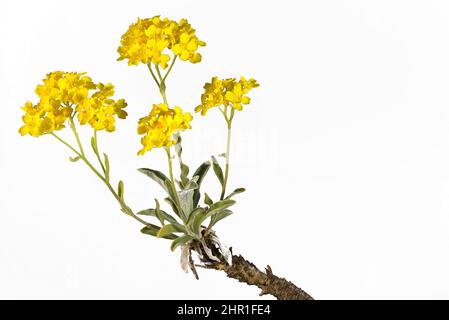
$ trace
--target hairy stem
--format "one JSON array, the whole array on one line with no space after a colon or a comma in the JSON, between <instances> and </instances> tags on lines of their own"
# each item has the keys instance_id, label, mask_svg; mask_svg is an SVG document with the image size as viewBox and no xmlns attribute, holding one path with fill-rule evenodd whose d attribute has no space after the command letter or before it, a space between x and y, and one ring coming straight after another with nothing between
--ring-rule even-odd
<instances>
[{"instance_id":1,"label":"hairy stem","mask_svg":"<svg viewBox=\"0 0 449 320\"><path fill-rule=\"evenodd\" d=\"M168 103L166 95L166 89L165 82L162 82L160 88L160 92L163 99L164 103L168 105Z\"/></svg>"},{"instance_id":2,"label":"hairy stem","mask_svg":"<svg viewBox=\"0 0 449 320\"><path fill-rule=\"evenodd\" d=\"M179 197L176 188L176 186L173 173L173 166L171 154L170 147L165 147L168 159L168 163L169 171L170 181L175 194L174 193L176 205L183 221L185 222L187 218L186 217L182 209Z\"/></svg>"},{"instance_id":3,"label":"hairy stem","mask_svg":"<svg viewBox=\"0 0 449 320\"><path fill-rule=\"evenodd\" d=\"M153 79L157 85L158 87L159 88L160 88L160 84L155 75L153 71L151 66L151 62L150 61L147 65L150 72L153 78Z\"/></svg>"},{"instance_id":4,"label":"hairy stem","mask_svg":"<svg viewBox=\"0 0 449 320\"><path fill-rule=\"evenodd\" d=\"M106 177L106 170L105 165L104 165L102 160L99 154L98 147L97 132L98 131L94 129L94 139L95 147L94 152L101 167Z\"/></svg>"},{"instance_id":5,"label":"hairy stem","mask_svg":"<svg viewBox=\"0 0 449 320\"><path fill-rule=\"evenodd\" d=\"M175 55L170 66L165 75L162 79L162 82L165 82L166 79L172 69L175 62L176 62L177 56L178 55Z\"/></svg>"},{"instance_id":6,"label":"hairy stem","mask_svg":"<svg viewBox=\"0 0 449 320\"><path fill-rule=\"evenodd\" d=\"M220 200L223 200L225 195L226 189L229 173L229 165L230 153L231 133L231 121L228 121L227 124L227 137L226 156L225 171L224 180L221 193Z\"/></svg>"},{"instance_id":7,"label":"hairy stem","mask_svg":"<svg viewBox=\"0 0 449 320\"><path fill-rule=\"evenodd\" d=\"M69 117L70 126L74 134L80 150L81 155L84 157L85 157L85 155L80 139L76 129L74 120L72 115L71 117Z\"/></svg>"},{"instance_id":8,"label":"hairy stem","mask_svg":"<svg viewBox=\"0 0 449 320\"><path fill-rule=\"evenodd\" d=\"M123 212L146 226L151 225L139 217L138 217L118 194L111 185L109 181L98 171L86 157L83 151L81 142L77 132L75 126L72 126L74 133L80 148L80 151L77 150L67 142L56 134L52 132L51 135L66 146L78 156L95 174L106 186L113 195L120 205Z\"/></svg>"}]
</instances>

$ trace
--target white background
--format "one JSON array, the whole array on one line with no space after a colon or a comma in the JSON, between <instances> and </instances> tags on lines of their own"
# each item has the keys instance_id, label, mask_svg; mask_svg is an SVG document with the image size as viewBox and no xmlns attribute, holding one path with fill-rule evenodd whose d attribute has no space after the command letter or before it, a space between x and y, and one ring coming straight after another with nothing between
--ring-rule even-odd
<instances>
[{"instance_id":1,"label":"white background","mask_svg":"<svg viewBox=\"0 0 449 320\"><path fill-rule=\"evenodd\" d=\"M116 60L120 37L137 17L167 16L173 19L188 18L207 45L201 52L204 58L200 64L176 63L167 85L169 101L191 111L198 104L203 84L212 77L254 76L262 85L251 93L253 103L236 116L233 139L230 188L245 186L248 192L239 196L235 214L216 228L222 240L262 268L269 263L276 273L286 277L319 299L449 298L449 2L445 1L171 1L0 1L0 102L0 298L136 298L140 299L201 298L258 298L258 289L238 283L219 272L200 270L200 282L179 269L179 252L171 253L168 242L140 234L138 223L123 215L106 189L84 165L67 161L70 153L50 137L20 137L17 131L21 124L21 107L26 100L37 101L33 90L49 70L86 71L96 80L116 84L116 96L127 98L129 118L119 123L115 134L100 134L100 142L111 158L113 180L125 179L127 200L136 210L153 206L153 198L162 196L158 186L135 170L143 166L166 170L165 155L161 149L138 158L139 138L136 133L136 120L147 113L152 102L161 102L147 69L142 65L134 68ZM192 130L184 135L185 158L193 166L224 150L225 126L217 111L205 117L195 117ZM216 179L211 173L205 183L216 200L218 191ZM83 128L83 138L87 141L90 130Z\"/></svg>"}]
</instances>

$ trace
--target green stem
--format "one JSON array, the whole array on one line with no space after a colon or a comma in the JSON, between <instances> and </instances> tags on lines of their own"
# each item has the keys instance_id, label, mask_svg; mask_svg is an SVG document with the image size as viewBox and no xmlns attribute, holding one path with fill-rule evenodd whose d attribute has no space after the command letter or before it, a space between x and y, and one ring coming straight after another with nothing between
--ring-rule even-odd
<instances>
[{"instance_id":1,"label":"green stem","mask_svg":"<svg viewBox=\"0 0 449 320\"><path fill-rule=\"evenodd\" d=\"M71 119L71 126L74 133L80 148L80 151L77 150L72 146L53 132L50 134L62 143L75 153L95 174L107 187L114 197L119 203L121 207L123 212L132 217L144 225L149 226L150 224L134 214L130 207L126 205L124 201L117 193L111 185L105 178L91 163L86 157L82 150L82 145L75 127L73 122L73 118L69 118Z\"/></svg>"},{"instance_id":2,"label":"green stem","mask_svg":"<svg viewBox=\"0 0 449 320\"><path fill-rule=\"evenodd\" d=\"M229 120L230 124L232 121L234 116L235 110L236 109L232 108L231 109Z\"/></svg>"},{"instance_id":3,"label":"green stem","mask_svg":"<svg viewBox=\"0 0 449 320\"><path fill-rule=\"evenodd\" d=\"M151 68L151 64L148 64L149 69L155 81L158 86L159 90L165 104L168 104L166 93L166 88L165 81L167 77L171 71L176 60L177 56L174 56L171 64L164 77L162 77L159 66L155 64L155 67L159 81L157 80L155 75ZM178 194L176 190L176 186L173 174L173 167L171 154L170 147L165 147L166 152L168 157L169 170L170 180L172 186L175 193L174 195L175 197L174 201L177 208L180 216L183 221L186 222L187 218L184 213L181 206L180 201Z\"/></svg>"},{"instance_id":4,"label":"green stem","mask_svg":"<svg viewBox=\"0 0 449 320\"><path fill-rule=\"evenodd\" d=\"M98 131L94 129L94 140L95 146L94 153L95 153L98 160L100 164L105 175L106 177L106 169L103 163L99 154L98 147L97 132Z\"/></svg>"},{"instance_id":5,"label":"green stem","mask_svg":"<svg viewBox=\"0 0 449 320\"><path fill-rule=\"evenodd\" d=\"M158 65L156 65L156 69L157 73L158 76L160 81L159 90L165 104L168 104L166 96L166 91L165 78L166 77L162 78L160 70Z\"/></svg>"},{"instance_id":6,"label":"green stem","mask_svg":"<svg viewBox=\"0 0 449 320\"><path fill-rule=\"evenodd\" d=\"M159 88L160 88L160 84L157 79L151 67L151 63L150 61L147 65L150 72L154 80Z\"/></svg>"},{"instance_id":7,"label":"green stem","mask_svg":"<svg viewBox=\"0 0 449 320\"><path fill-rule=\"evenodd\" d=\"M229 166L230 152L231 132L231 120L230 120L228 121L227 122L227 141L226 154L226 158L225 173L223 187L222 186L222 191L220 199L223 200L225 195L226 187L228 179L229 173ZM232 111L231 114L232 116Z\"/></svg>"},{"instance_id":8,"label":"green stem","mask_svg":"<svg viewBox=\"0 0 449 320\"><path fill-rule=\"evenodd\" d=\"M156 63L155 68L157 72L157 74L159 78L161 85L163 81L160 70L159 65L158 66Z\"/></svg>"},{"instance_id":9,"label":"green stem","mask_svg":"<svg viewBox=\"0 0 449 320\"><path fill-rule=\"evenodd\" d=\"M168 161L169 172L170 180L172 186L175 194L174 193L175 198L174 200L180 214L180 215L184 222L185 222L187 218L186 217L183 211L181 206L179 197L176 188L173 172L173 167L171 155L170 147L165 147L166 153L167 153Z\"/></svg>"},{"instance_id":10,"label":"green stem","mask_svg":"<svg viewBox=\"0 0 449 320\"><path fill-rule=\"evenodd\" d=\"M74 152L77 156L81 158L81 154L74 148L64 140L57 135L53 132L50 133L50 134L55 137L55 138L66 146Z\"/></svg>"},{"instance_id":11,"label":"green stem","mask_svg":"<svg viewBox=\"0 0 449 320\"><path fill-rule=\"evenodd\" d=\"M171 152L169 147L165 147L166 153L167 153L168 161L169 172L170 180L171 181L173 186L175 186L174 183L173 169L171 156Z\"/></svg>"},{"instance_id":12,"label":"green stem","mask_svg":"<svg viewBox=\"0 0 449 320\"><path fill-rule=\"evenodd\" d=\"M169 74L177 58L177 55L175 55L170 66L165 75L162 79L162 82L165 82L165 80Z\"/></svg>"},{"instance_id":13,"label":"green stem","mask_svg":"<svg viewBox=\"0 0 449 320\"><path fill-rule=\"evenodd\" d=\"M161 85L160 90L161 95L163 99L164 103L168 105L168 102L166 96L166 91L165 91L166 89L164 81Z\"/></svg>"},{"instance_id":14,"label":"green stem","mask_svg":"<svg viewBox=\"0 0 449 320\"><path fill-rule=\"evenodd\" d=\"M73 119L73 116L69 117L70 126L74 134L82 156L85 157L85 155L80 139L76 129L75 123Z\"/></svg>"}]
</instances>

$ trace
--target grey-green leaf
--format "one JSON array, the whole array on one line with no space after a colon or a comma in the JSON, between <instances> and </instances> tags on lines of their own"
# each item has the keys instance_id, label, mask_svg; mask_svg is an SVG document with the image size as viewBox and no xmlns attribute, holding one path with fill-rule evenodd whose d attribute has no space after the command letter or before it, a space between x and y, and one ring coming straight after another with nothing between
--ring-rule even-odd
<instances>
[{"instance_id":1,"label":"grey-green leaf","mask_svg":"<svg viewBox=\"0 0 449 320\"><path fill-rule=\"evenodd\" d=\"M208 212L207 210L207 215L210 216L218 212L228 208L236 203L236 201L231 199L224 199L226 200L222 200L215 203L210 206Z\"/></svg>"},{"instance_id":2,"label":"grey-green leaf","mask_svg":"<svg viewBox=\"0 0 449 320\"><path fill-rule=\"evenodd\" d=\"M118 196L121 197L119 198L123 200L124 198L124 185L123 181L120 180L118 184Z\"/></svg>"},{"instance_id":3,"label":"grey-green leaf","mask_svg":"<svg viewBox=\"0 0 449 320\"><path fill-rule=\"evenodd\" d=\"M233 214L232 210L226 209L217 213L211 217L211 221L209 227L210 228L214 226L217 222Z\"/></svg>"},{"instance_id":4,"label":"grey-green leaf","mask_svg":"<svg viewBox=\"0 0 449 320\"><path fill-rule=\"evenodd\" d=\"M192 181L191 179L184 187L184 190L190 190L197 189L198 187L198 185L196 181L197 179L197 177L193 178L192 177Z\"/></svg>"},{"instance_id":5,"label":"grey-green leaf","mask_svg":"<svg viewBox=\"0 0 449 320\"><path fill-rule=\"evenodd\" d=\"M175 202L176 200L176 191L173 186L170 180L166 180L164 184L165 186L165 188L171 199Z\"/></svg>"},{"instance_id":6,"label":"grey-green leaf","mask_svg":"<svg viewBox=\"0 0 449 320\"><path fill-rule=\"evenodd\" d=\"M199 166L195 172L194 171L193 177L197 176L198 178L197 182L198 186L194 193L193 200L193 207L196 208L198 204L200 197L200 188L201 184L211 165L209 161L206 161Z\"/></svg>"},{"instance_id":7,"label":"grey-green leaf","mask_svg":"<svg viewBox=\"0 0 449 320\"><path fill-rule=\"evenodd\" d=\"M194 239L194 237L188 235L184 235L184 236L178 238L173 241L172 240L171 249L173 252L179 245L183 245L188 243L190 241Z\"/></svg>"},{"instance_id":8,"label":"grey-green leaf","mask_svg":"<svg viewBox=\"0 0 449 320\"><path fill-rule=\"evenodd\" d=\"M105 178L108 182L110 175L110 166L109 159L106 153L103 153L104 157L105 173Z\"/></svg>"},{"instance_id":9,"label":"grey-green leaf","mask_svg":"<svg viewBox=\"0 0 449 320\"><path fill-rule=\"evenodd\" d=\"M147 168L139 168L138 171L149 177L159 184L163 189L167 191L165 181L169 180L162 172L155 170Z\"/></svg>"},{"instance_id":10,"label":"grey-green leaf","mask_svg":"<svg viewBox=\"0 0 449 320\"><path fill-rule=\"evenodd\" d=\"M164 199L171 207L173 211L179 218L180 216L180 214L178 209L174 201L169 197L168 197Z\"/></svg>"},{"instance_id":11,"label":"grey-green leaf","mask_svg":"<svg viewBox=\"0 0 449 320\"><path fill-rule=\"evenodd\" d=\"M168 224L164 226L158 231L157 236L158 238L166 236L175 232L179 232L175 226L171 224Z\"/></svg>"},{"instance_id":12,"label":"grey-green leaf","mask_svg":"<svg viewBox=\"0 0 449 320\"><path fill-rule=\"evenodd\" d=\"M191 229L195 234L200 235L201 231L201 225L207 218L212 216L222 211L235 204L235 200L226 199L228 200L222 200L212 204L207 211L202 208L195 209L192 213L192 219L189 219L189 224L191 227Z\"/></svg>"},{"instance_id":13,"label":"grey-green leaf","mask_svg":"<svg viewBox=\"0 0 449 320\"><path fill-rule=\"evenodd\" d=\"M194 209L189 216L188 220L187 220L186 224L191 227L193 226L193 222L197 216L202 214L205 213L206 210L204 208L200 207L199 207L195 209Z\"/></svg>"},{"instance_id":14,"label":"grey-green leaf","mask_svg":"<svg viewBox=\"0 0 449 320\"><path fill-rule=\"evenodd\" d=\"M211 206L213 204L213 200L211 199L207 193L205 193L204 196L204 203L209 206Z\"/></svg>"},{"instance_id":15,"label":"grey-green leaf","mask_svg":"<svg viewBox=\"0 0 449 320\"><path fill-rule=\"evenodd\" d=\"M206 174L210 167L210 161L205 161L199 166L195 172L194 171L193 177L198 176L198 180L197 181L198 185L200 185L204 178Z\"/></svg>"},{"instance_id":16,"label":"grey-green leaf","mask_svg":"<svg viewBox=\"0 0 449 320\"><path fill-rule=\"evenodd\" d=\"M98 153L98 151L97 142L94 135L93 137L92 135L91 140L91 146L93 150L97 155Z\"/></svg>"},{"instance_id":17,"label":"grey-green leaf","mask_svg":"<svg viewBox=\"0 0 449 320\"><path fill-rule=\"evenodd\" d=\"M193 198L195 189L186 189L188 190L183 190L179 192L178 191L178 196L182 209L186 216L187 218L193 209Z\"/></svg>"},{"instance_id":18,"label":"grey-green leaf","mask_svg":"<svg viewBox=\"0 0 449 320\"><path fill-rule=\"evenodd\" d=\"M189 181L188 176L189 172L189 168L186 164L182 163L180 164L181 172L181 181L184 187Z\"/></svg>"},{"instance_id":19,"label":"grey-green leaf","mask_svg":"<svg viewBox=\"0 0 449 320\"><path fill-rule=\"evenodd\" d=\"M181 144L182 140L181 136L178 131L178 133L173 134L173 138L176 140L175 149L175 150L179 158L181 159L182 153L182 146Z\"/></svg>"},{"instance_id":20,"label":"grey-green leaf","mask_svg":"<svg viewBox=\"0 0 449 320\"><path fill-rule=\"evenodd\" d=\"M215 157L212 156L212 161L213 169L221 185L223 186L224 182L224 177L222 169Z\"/></svg>"},{"instance_id":21,"label":"grey-green leaf","mask_svg":"<svg viewBox=\"0 0 449 320\"><path fill-rule=\"evenodd\" d=\"M178 223L178 221L172 216L163 210L161 209L159 209L160 214L163 219L173 224ZM148 209L142 210L136 213L137 215L141 215L152 216L157 218L156 209L153 209L152 208Z\"/></svg>"},{"instance_id":22,"label":"grey-green leaf","mask_svg":"<svg viewBox=\"0 0 449 320\"><path fill-rule=\"evenodd\" d=\"M155 212L156 216L160 222L162 224L160 225L164 225L164 219L161 212L159 201L156 198L155 200L156 205Z\"/></svg>"},{"instance_id":23,"label":"grey-green leaf","mask_svg":"<svg viewBox=\"0 0 449 320\"><path fill-rule=\"evenodd\" d=\"M235 195L246 191L246 189L244 188L239 188L235 189L232 193L228 195L225 199L228 199Z\"/></svg>"},{"instance_id":24,"label":"grey-green leaf","mask_svg":"<svg viewBox=\"0 0 449 320\"><path fill-rule=\"evenodd\" d=\"M207 212L202 208L197 208L193 213L192 211L192 216L194 213L194 217L192 221L191 222L191 230L196 234L200 236L201 236L201 226L203 222L207 219Z\"/></svg>"},{"instance_id":25,"label":"grey-green leaf","mask_svg":"<svg viewBox=\"0 0 449 320\"><path fill-rule=\"evenodd\" d=\"M150 235L156 237L160 229L160 227L150 224L141 229L141 231L142 233ZM163 238L173 240L179 238L175 235L173 234L169 234L162 237Z\"/></svg>"}]
</instances>

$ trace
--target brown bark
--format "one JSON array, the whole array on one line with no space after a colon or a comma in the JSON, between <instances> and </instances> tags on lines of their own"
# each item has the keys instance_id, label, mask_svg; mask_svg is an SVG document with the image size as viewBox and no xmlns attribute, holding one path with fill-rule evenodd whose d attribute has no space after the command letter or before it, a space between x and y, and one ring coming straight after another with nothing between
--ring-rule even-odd
<instances>
[{"instance_id":1,"label":"brown bark","mask_svg":"<svg viewBox=\"0 0 449 320\"><path fill-rule=\"evenodd\" d=\"M232 257L232 264L229 264L222 251L216 246L220 241L214 232L210 231L208 235L205 235L204 247L200 242L195 242L191 243L190 260L192 251L197 251L202 264L196 265L200 267L222 271L226 273L228 277L250 285L254 285L258 287L262 290L260 296L267 294L271 294L279 300L314 300L310 295L303 290L284 278L279 277L273 274L271 267L268 265L264 272L258 269L255 265L244 258L240 255L236 255L232 254L232 248L228 249ZM198 275L195 270L195 265L191 259L191 269L198 280ZM205 251L205 245L209 251L216 259L213 261Z\"/></svg>"},{"instance_id":2,"label":"brown bark","mask_svg":"<svg viewBox=\"0 0 449 320\"><path fill-rule=\"evenodd\" d=\"M260 271L254 264L246 260L240 255L232 255L232 266L231 266L225 262L211 264L207 267L217 270L221 270L225 272L229 278L232 278L249 285L254 285L258 287L262 290L260 295L271 294L279 300L314 300L311 296L303 290L284 278L279 277L273 274L270 265L266 267L265 272Z\"/></svg>"}]
</instances>

